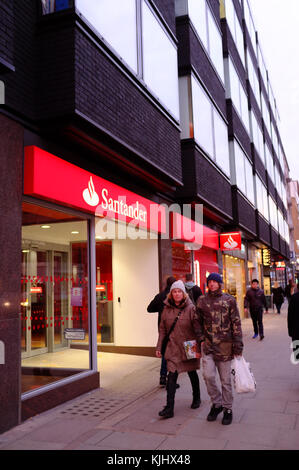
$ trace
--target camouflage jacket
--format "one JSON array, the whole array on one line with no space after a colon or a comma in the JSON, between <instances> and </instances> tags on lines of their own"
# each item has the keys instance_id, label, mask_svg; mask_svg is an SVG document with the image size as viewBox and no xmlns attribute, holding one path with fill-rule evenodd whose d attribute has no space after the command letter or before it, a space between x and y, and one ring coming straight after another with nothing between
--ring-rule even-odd
<instances>
[{"instance_id":1,"label":"camouflage jacket","mask_svg":"<svg viewBox=\"0 0 299 470\"><path fill-rule=\"evenodd\" d=\"M241 321L235 298L228 294L223 293L221 289L213 293L209 291L206 295L199 298L197 304L197 313L200 321L201 329L201 342L204 342L203 351L205 355L213 354L214 360L223 361L227 361L232 360L234 355L242 354L243 349Z\"/></svg>"}]
</instances>

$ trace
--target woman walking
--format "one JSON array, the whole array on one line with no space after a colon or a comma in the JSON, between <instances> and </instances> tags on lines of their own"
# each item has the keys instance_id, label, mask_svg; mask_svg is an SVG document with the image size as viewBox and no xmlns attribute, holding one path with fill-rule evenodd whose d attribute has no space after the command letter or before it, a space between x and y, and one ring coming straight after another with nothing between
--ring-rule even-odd
<instances>
[{"instance_id":1,"label":"woman walking","mask_svg":"<svg viewBox=\"0 0 299 470\"><path fill-rule=\"evenodd\" d=\"M160 359L162 351L167 362L168 375L167 386L167 402L165 407L159 412L159 416L166 418L171 418L174 414L174 403L178 373L187 372L191 382L193 397L191 408L195 409L200 406L200 390L199 379L196 371L200 368L200 352L198 341L200 337L200 326L195 307L186 292L185 287L183 282L179 280L173 283L169 293L165 301L165 307L163 311L159 328L159 337L156 349L156 356ZM193 359L188 359L184 343L187 341L195 341L197 348L197 357ZM165 351L162 350L162 346L169 337Z\"/></svg>"},{"instance_id":2,"label":"woman walking","mask_svg":"<svg viewBox=\"0 0 299 470\"><path fill-rule=\"evenodd\" d=\"M273 297L273 303L276 307L278 315L279 314L280 314L281 307L284 301L284 292L282 288L282 286L281 288L276 280L272 289Z\"/></svg>"}]
</instances>

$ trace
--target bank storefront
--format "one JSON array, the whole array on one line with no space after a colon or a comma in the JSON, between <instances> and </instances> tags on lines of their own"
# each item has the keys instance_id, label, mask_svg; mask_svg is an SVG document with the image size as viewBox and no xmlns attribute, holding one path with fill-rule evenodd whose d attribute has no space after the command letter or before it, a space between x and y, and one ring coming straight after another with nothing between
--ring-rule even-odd
<instances>
[{"instance_id":1,"label":"bank storefront","mask_svg":"<svg viewBox=\"0 0 299 470\"><path fill-rule=\"evenodd\" d=\"M165 207L113 184L35 146L25 147L24 174L24 195L22 205L22 243L21 316L22 398L27 403L39 393L54 389L56 385L71 384L78 380L86 379L88 384L80 393L99 386L98 362L97 353L100 347L129 348L152 348L155 344L157 336L156 318L147 314L146 307L151 299L159 290L159 271L158 236L166 230Z\"/></svg>"}]
</instances>

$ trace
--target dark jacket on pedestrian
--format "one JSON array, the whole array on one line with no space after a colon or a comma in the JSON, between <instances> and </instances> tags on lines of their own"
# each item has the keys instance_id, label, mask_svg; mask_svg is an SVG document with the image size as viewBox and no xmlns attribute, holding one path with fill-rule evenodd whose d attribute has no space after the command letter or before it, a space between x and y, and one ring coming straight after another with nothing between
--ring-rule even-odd
<instances>
[{"instance_id":1,"label":"dark jacket on pedestrian","mask_svg":"<svg viewBox=\"0 0 299 470\"><path fill-rule=\"evenodd\" d=\"M158 327L159 327L163 310L165 306L164 302L166 298L170 291L170 287L166 287L163 291L156 295L152 301L150 303L147 308L148 313L153 313L158 312Z\"/></svg>"},{"instance_id":2,"label":"dark jacket on pedestrian","mask_svg":"<svg viewBox=\"0 0 299 470\"><path fill-rule=\"evenodd\" d=\"M265 295L263 290L259 288L257 289L250 288L247 292L244 301L244 308L248 308L252 311L257 311L264 307L267 311L268 310L268 306L267 304Z\"/></svg>"},{"instance_id":3,"label":"dark jacket on pedestrian","mask_svg":"<svg viewBox=\"0 0 299 470\"><path fill-rule=\"evenodd\" d=\"M284 301L284 290L281 288L283 287L272 288L273 298L273 302L275 305L279 305L283 303Z\"/></svg>"},{"instance_id":4,"label":"dark jacket on pedestrian","mask_svg":"<svg viewBox=\"0 0 299 470\"><path fill-rule=\"evenodd\" d=\"M204 344L203 351L206 355L212 354L215 361L229 361L233 359L234 355L238 355L242 354L243 346L241 323L239 312L235 298L228 294L222 292L221 288L214 292L209 291L206 295L199 297L197 305L197 312L201 327L201 340Z\"/></svg>"},{"instance_id":5,"label":"dark jacket on pedestrian","mask_svg":"<svg viewBox=\"0 0 299 470\"><path fill-rule=\"evenodd\" d=\"M165 301L164 309L161 318L159 329L159 336L156 349L161 351L163 340L169 331L180 310L181 310L180 316L172 332L171 332L164 356L167 362L167 368L169 372L186 372L198 369L200 368L200 359L194 359L188 360L186 354L184 346L184 341L197 340L199 346L200 331L200 327L198 318L196 314L196 310L194 305L187 295L179 307L174 302L168 298Z\"/></svg>"},{"instance_id":6,"label":"dark jacket on pedestrian","mask_svg":"<svg viewBox=\"0 0 299 470\"><path fill-rule=\"evenodd\" d=\"M293 341L295 340L299 340L299 292L298 292L291 297L288 310L288 320L287 318L288 326L288 332Z\"/></svg>"},{"instance_id":7,"label":"dark jacket on pedestrian","mask_svg":"<svg viewBox=\"0 0 299 470\"><path fill-rule=\"evenodd\" d=\"M202 295L202 291L200 287L196 285L193 281L189 281L185 283L186 292L187 292L192 302L193 302L195 306L197 303L198 298Z\"/></svg>"}]
</instances>

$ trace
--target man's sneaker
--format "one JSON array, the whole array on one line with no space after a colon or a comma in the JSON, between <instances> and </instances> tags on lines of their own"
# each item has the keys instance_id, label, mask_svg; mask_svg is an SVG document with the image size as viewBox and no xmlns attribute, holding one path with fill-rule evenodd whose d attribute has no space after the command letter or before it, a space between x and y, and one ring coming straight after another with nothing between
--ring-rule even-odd
<instances>
[{"instance_id":1,"label":"man's sneaker","mask_svg":"<svg viewBox=\"0 0 299 470\"><path fill-rule=\"evenodd\" d=\"M220 414L223 410L223 406L217 407L213 404L209 413L207 417L207 421L211 422L216 420L219 413Z\"/></svg>"},{"instance_id":2,"label":"man's sneaker","mask_svg":"<svg viewBox=\"0 0 299 470\"><path fill-rule=\"evenodd\" d=\"M255 335L251 338L256 339L258 336L258 334L253 334Z\"/></svg>"},{"instance_id":3,"label":"man's sneaker","mask_svg":"<svg viewBox=\"0 0 299 470\"><path fill-rule=\"evenodd\" d=\"M264 339L264 335L261 335L260 337L260 341L262 341Z\"/></svg>"},{"instance_id":4,"label":"man's sneaker","mask_svg":"<svg viewBox=\"0 0 299 470\"><path fill-rule=\"evenodd\" d=\"M162 376L164 375L160 376L160 383L159 383L161 387L165 387L166 385L167 376Z\"/></svg>"},{"instance_id":5,"label":"man's sneaker","mask_svg":"<svg viewBox=\"0 0 299 470\"><path fill-rule=\"evenodd\" d=\"M222 422L223 425L230 425L232 422L232 410L228 409L224 409L224 412Z\"/></svg>"}]
</instances>

